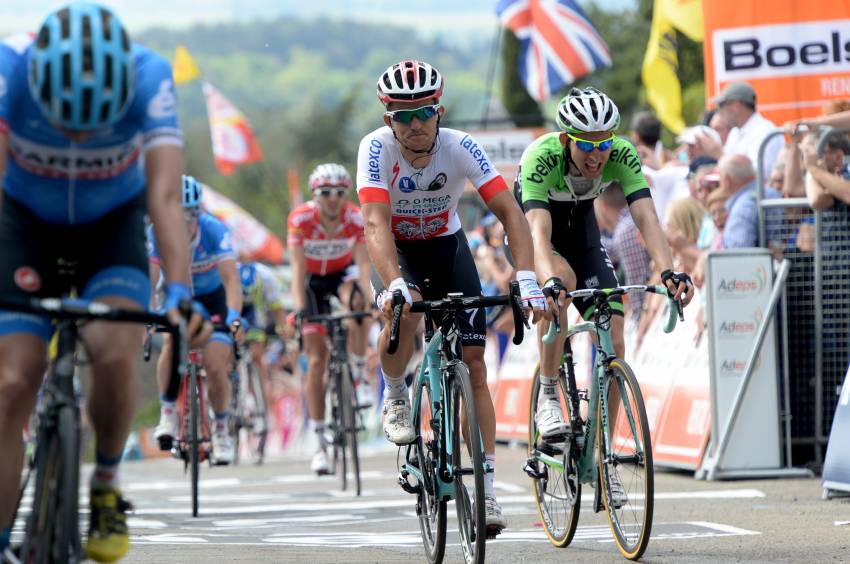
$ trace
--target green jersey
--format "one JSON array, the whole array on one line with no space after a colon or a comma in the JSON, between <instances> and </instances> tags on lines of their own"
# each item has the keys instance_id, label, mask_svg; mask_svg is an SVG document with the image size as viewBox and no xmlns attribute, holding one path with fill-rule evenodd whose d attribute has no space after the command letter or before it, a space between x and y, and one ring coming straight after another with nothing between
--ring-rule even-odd
<instances>
[{"instance_id":1,"label":"green jersey","mask_svg":"<svg viewBox=\"0 0 850 564\"><path fill-rule=\"evenodd\" d=\"M572 176L568 174L565 149L560 143L559 132L551 132L541 136L525 149L521 158L520 166L515 185L516 196L526 210L538 207L549 208L549 202L560 202L576 204L585 200L590 201L594 199L612 182L617 182L622 189L629 203L637 199L650 196L648 183L642 172L640 159L634 146L626 140L619 137L615 137L609 159L602 169L602 174L595 179L587 179L581 176Z\"/></svg>"}]
</instances>

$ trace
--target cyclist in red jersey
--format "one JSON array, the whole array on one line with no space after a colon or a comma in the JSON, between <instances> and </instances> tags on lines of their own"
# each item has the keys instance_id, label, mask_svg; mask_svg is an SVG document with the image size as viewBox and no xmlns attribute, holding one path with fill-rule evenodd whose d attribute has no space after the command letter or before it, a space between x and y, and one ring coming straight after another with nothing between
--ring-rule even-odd
<instances>
[{"instance_id":1,"label":"cyclist in red jersey","mask_svg":"<svg viewBox=\"0 0 850 564\"><path fill-rule=\"evenodd\" d=\"M292 292L297 315L313 315L330 313L330 297L335 294L349 309L362 310L366 305L363 291L369 288L370 265L364 237L362 216L358 207L347 199L352 183L347 170L339 164L328 163L317 166L308 179L314 199L292 210L288 218L288 243L292 268ZM325 375L329 354L325 328L319 324L305 323L302 328L304 349L308 362L305 392L310 424L318 439L319 447L312 459L311 470L321 475L328 473L324 419L325 415ZM358 403L363 407L373 404L371 389L365 377L366 349L369 324L367 319L361 324L351 322L349 326L349 355ZM354 291L354 282L359 283L360 293Z\"/></svg>"}]
</instances>

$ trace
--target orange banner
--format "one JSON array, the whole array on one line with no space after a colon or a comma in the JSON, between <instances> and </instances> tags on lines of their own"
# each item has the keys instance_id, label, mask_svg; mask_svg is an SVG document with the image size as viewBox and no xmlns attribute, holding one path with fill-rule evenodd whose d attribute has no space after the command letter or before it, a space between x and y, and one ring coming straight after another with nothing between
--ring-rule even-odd
<instances>
[{"instance_id":1,"label":"orange banner","mask_svg":"<svg viewBox=\"0 0 850 564\"><path fill-rule=\"evenodd\" d=\"M736 0L712 0L703 2L705 34L704 49L706 96L708 104L730 82L745 81L756 89L758 111L778 125L790 119L820 115L827 101L850 98L850 2L831 0L791 0L780 2L761 0L743 3Z\"/></svg>"},{"instance_id":2,"label":"orange banner","mask_svg":"<svg viewBox=\"0 0 850 564\"><path fill-rule=\"evenodd\" d=\"M275 264L283 264L284 246L280 239L254 217L231 200L205 185L204 190L204 206L207 211L217 217L226 224L232 234L235 249L241 260L252 260Z\"/></svg>"}]
</instances>

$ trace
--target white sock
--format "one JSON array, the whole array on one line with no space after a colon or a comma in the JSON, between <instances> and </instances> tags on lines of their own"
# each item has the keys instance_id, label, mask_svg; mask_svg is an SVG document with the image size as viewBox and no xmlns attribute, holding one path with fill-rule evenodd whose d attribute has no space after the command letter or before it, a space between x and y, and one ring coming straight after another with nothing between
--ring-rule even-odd
<instances>
[{"instance_id":1,"label":"white sock","mask_svg":"<svg viewBox=\"0 0 850 564\"><path fill-rule=\"evenodd\" d=\"M359 385L365 382L365 369L367 361L367 357L364 355L360 355L350 354L352 375L356 385Z\"/></svg>"},{"instance_id":2,"label":"white sock","mask_svg":"<svg viewBox=\"0 0 850 564\"><path fill-rule=\"evenodd\" d=\"M101 487L109 487L118 488L120 483L119 476L119 472L121 460L121 456L114 458L105 457L96 451L96 462L94 471L91 477L90 484L92 488Z\"/></svg>"},{"instance_id":3,"label":"white sock","mask_svg":"<svg viewBox=\"0 0 850 564\"><path fill-rule=\"evenodd\" d=\"M404 376L394 377L384 373L384 385L385 383L384 395L385 399L408 399L409 395L407 383L406 382Z\"/></svg>"},{"instance_id":4,"label":"white sock","mask_svg":"<svg viewBox=\"0 0 850 564\"><path fill-rule=\"evenodd\" d=\"M485 495L495 497L494 488L495 463L496 457L495 453L485 453L485 460L487 464L493 471L484 473L484 485Z\"/></svg>"},{"instance_id":5,"label":"white sock","mask_svg":"<svg viewBox=\"0 0 850 564\"><path fill-rule=\"evenodd\" d=\"M540 384L538 398L538 404L548 400L553 400L558 401L557 382L557 377L549 377L541 375L539 377Z\"/></svg>"},{"instance_id":6,"label":"white sock","mask_svg":"<svg viewBox=\"0 0 850 564\"><path fill-rule=\"evenodd\" d=\"M168 401L160 399L161 410L161 414L166 414L170 415L176 412L176 401Z\"/></svg>"},{"instance_id":7,"label":"white sock","mask_svg":"<svg viewBox=\"0 0 850 564\"><path fill-rule=\"evenodd\" d=\"M324 420L316 420L310 419L310 425L317 437L319 444L320 449L326 449L326 438L324 433L325 429L325 425Z\"/></svg>"}]
</instances>

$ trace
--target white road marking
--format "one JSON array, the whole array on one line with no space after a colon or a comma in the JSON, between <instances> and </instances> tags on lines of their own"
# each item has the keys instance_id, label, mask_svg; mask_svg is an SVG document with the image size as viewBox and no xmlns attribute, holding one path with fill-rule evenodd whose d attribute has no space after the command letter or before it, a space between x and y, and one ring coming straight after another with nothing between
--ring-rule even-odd
<instances>
[{"instance_id":1,"label":"white road marking","mask_svg":"<svg viewBox=\"0 0 850 564\"><path fill-rule=\"evenodd\" d=\"M146 529L156 529L167 528L168 526L165 522L161 521L153 520L140 519L132 517L128 517L127 522L129 528L133 529L137 528Z\"/></svg>"},{"instance_id":2,"label":"white road marking","mask_svg":"<svg viewBox=\"0 0 850 564\"><path fill-rule=\"evenodd\" d=\"M834 521L834 525L837 526L841 526L850 525L850 521Z\"/></svg>"}]
</instances>

